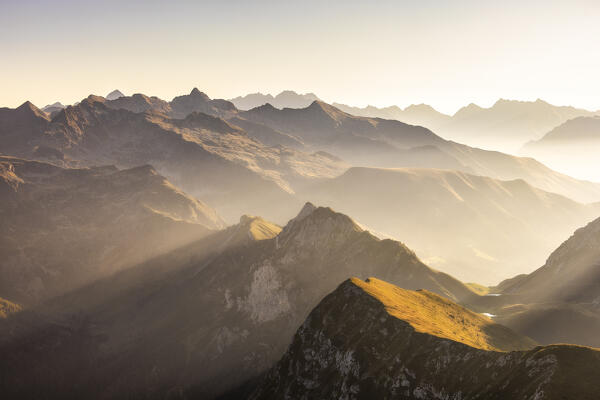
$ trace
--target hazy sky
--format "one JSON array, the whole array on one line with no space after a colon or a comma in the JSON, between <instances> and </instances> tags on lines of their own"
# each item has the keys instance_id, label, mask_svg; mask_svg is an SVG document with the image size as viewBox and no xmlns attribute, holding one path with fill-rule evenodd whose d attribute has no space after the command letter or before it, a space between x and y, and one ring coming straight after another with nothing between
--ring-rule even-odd
<instances>
[{"instance_id":1,"label":"hazy sky","mask_svg":"<svg viewBox=\"0 0 600 400\"><path fill-rule=\"evenodd\" d=\"M568 104L596 110L600 108L600 0L541 1L514 0L322 1L126 1L0 0L0 105L14 107L29 99L40 107L57 100L67 103L77 101L91 93L104 95L117 87L127 94L141 92L169 99L196 86L212 97L227 98L258 91L276 93L284 89L315 93L325 100L343 102L354 105L406 105L425 102L447 113L471 102L486 106L500 98L533 100L539 97L555 104Z\"/></svg>"}]
</instances>

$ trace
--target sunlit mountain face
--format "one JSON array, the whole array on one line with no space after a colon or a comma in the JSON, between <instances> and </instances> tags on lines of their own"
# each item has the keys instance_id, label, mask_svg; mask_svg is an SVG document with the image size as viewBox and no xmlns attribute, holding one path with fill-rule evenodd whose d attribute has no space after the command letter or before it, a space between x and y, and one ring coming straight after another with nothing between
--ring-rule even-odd
<instances>
[{"instance_id":1,"label":"sunlit mountain face","mask_svg":"<svg viewBox=\"0 0 600 400\"><path fill-rule=\"evenodd\" d=\"M0 399L320 399L596 399L600 390L600 110L597 73L600 8L596 1L506 2L314 2L103 2L99 4L62 0L0 4L3 62L0 101Z\"/></svg>"}]
</instances>

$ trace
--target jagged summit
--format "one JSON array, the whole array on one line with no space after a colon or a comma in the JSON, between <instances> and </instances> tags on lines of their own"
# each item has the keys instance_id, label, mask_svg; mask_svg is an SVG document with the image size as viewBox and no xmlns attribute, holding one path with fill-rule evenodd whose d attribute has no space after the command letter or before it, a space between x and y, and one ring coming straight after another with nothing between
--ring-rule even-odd
<instances>
[{"instance_id":1,"label":"jagged summit","mask_svg":"<svg viewBox=\"0 0 600 400\"><path fill-rule=\"evenodd\" d=\"M351 232L361 232L363 230L353 219L346 215L335 211L328 207L318 207L307 201L296 217L289 221L282 231L281 238L298 236L299 240L315 240L318 236L323 237L332 236L343 236Z\"/></svg>"},{"instance_id":2,"label":"jagged summit","mask_svg":"<svg viewBox=\"0 0 600 400\"><path fill-rule=\"evenodd\" d=\"M294 219L296 221L302 220L303 219L309 215L318 208L315 205L310 202L306 202L305 204L299 213Z\"/></svg>"},{"instance_id":3,"label":"jagged summit","mask_svg":"<svg viewBox=\"0 0 600 400\"><path fill-rule=\"evenodd\" d=\"M125 96L121 91L117 90L114 90L105 96L106 100L115 100L122 97L126 97Z\"/></svg>"},{"instance_id":4,"label":"jagged summit","mask_svg":"<svg viewBox=\"0 0 600 400\"><path fill-rule=\"evenodd\" d=\"M29 101L26 101L18 107L15 110L23 115L28 115L42 118L47 119L45 113Z\"/></svg>"},{"instance_id":5,"label":"jagged summit","mask_svg":"<svg viewBox=\"0 0 600 400\"><path fill-rule=\"evenodd\" d=\"M88 104L99 103L105 103L106 99L101 96L90 94L89 96L82 100L80 104L86 103L87 102Z\"/></svg>"},{"instance_id":6,"label":"jagged summit","mask_svg":"<svg viewBox=\"0 0 600 400\"><path fill-rule=\"evenodd\" d=\"M204 99L208 101L209 99L210 101L210 97L203 92L202 92L196 87L194 87L190 93L189 96L199 97Z\"/></svg>"},{"instance_id":7,"label":"jagged summit","mask_svg":"<svg viewBox=\"0 0 600 400\"><path fill-rule=\"evenodd\" d=\"M49 113L55 112L65 108L66 106L64 105L60 102L54 102L56 103L45 105L42 109L42 111Z\"/></svg>"}]
</instances>

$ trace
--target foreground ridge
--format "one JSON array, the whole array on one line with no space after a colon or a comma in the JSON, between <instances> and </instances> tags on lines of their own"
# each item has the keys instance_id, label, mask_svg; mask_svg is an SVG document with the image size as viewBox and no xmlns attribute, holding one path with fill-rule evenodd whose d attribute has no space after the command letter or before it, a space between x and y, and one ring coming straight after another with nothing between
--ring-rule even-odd
<instances>
[{"instance_id":1,"label":"foreground ridge","mask_svg":"<svg viewBox=\"0 0 600 400\"><path fill-rule=\"evenodd\" d=\"M354 278L344 282L315 308L296 334L287 352L253 393L251 399L283 398L290 399L356 399L361 398L384 399L396 398L405 399L555 399L565 398L594 399L600 388L600 383L594 378L600 365L600 350L570 345L555 345L524 350L533 345L532 341L429 292L404 290L372 278L364 282ZM474 338L460 336L461 331L481 334L480 343L475 347L468 345ZM434 320L425 319L428 310L438 311ZM519 350L506 352L485 350L481 347L509 350ZM448 332L454 332L455 337L448 339Z\"/></svg>"}]
</instances>

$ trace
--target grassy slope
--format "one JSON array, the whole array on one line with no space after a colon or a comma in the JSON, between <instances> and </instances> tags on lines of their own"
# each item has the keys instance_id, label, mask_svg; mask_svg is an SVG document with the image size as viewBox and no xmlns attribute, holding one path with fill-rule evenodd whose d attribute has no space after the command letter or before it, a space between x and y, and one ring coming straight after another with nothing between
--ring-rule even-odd
<instances>
[{"instance_id":1,"label":"grassy slope","mask_svg":"<svg viewBox=\"0 0 600 400\"><path fill-rule=\"evenodd\" d=\"M383 303L390 315L407 322L417 331L460 342L473 347L485 350L506 351L510 350L531 348L536 343L528 338L517 335L509 329L495 323L488 318L467 309L428 291L423 290L413 291L402 289L392 284L377 279L371 278L365 282L356 278L352 278L352 282L363 290Z\"/></svg>"},{"instance_id":2,"label":"grassy slope","mask_svg":"<svg viewBox=\"0 0 600 400\"><path fill-rule=\"evenodd\" d=\"M11 302L2 298L0 298L0 319L7 318L10 314L15 313L21 311L21 307L17 304Z\"/></svg>"}]
</instances>

